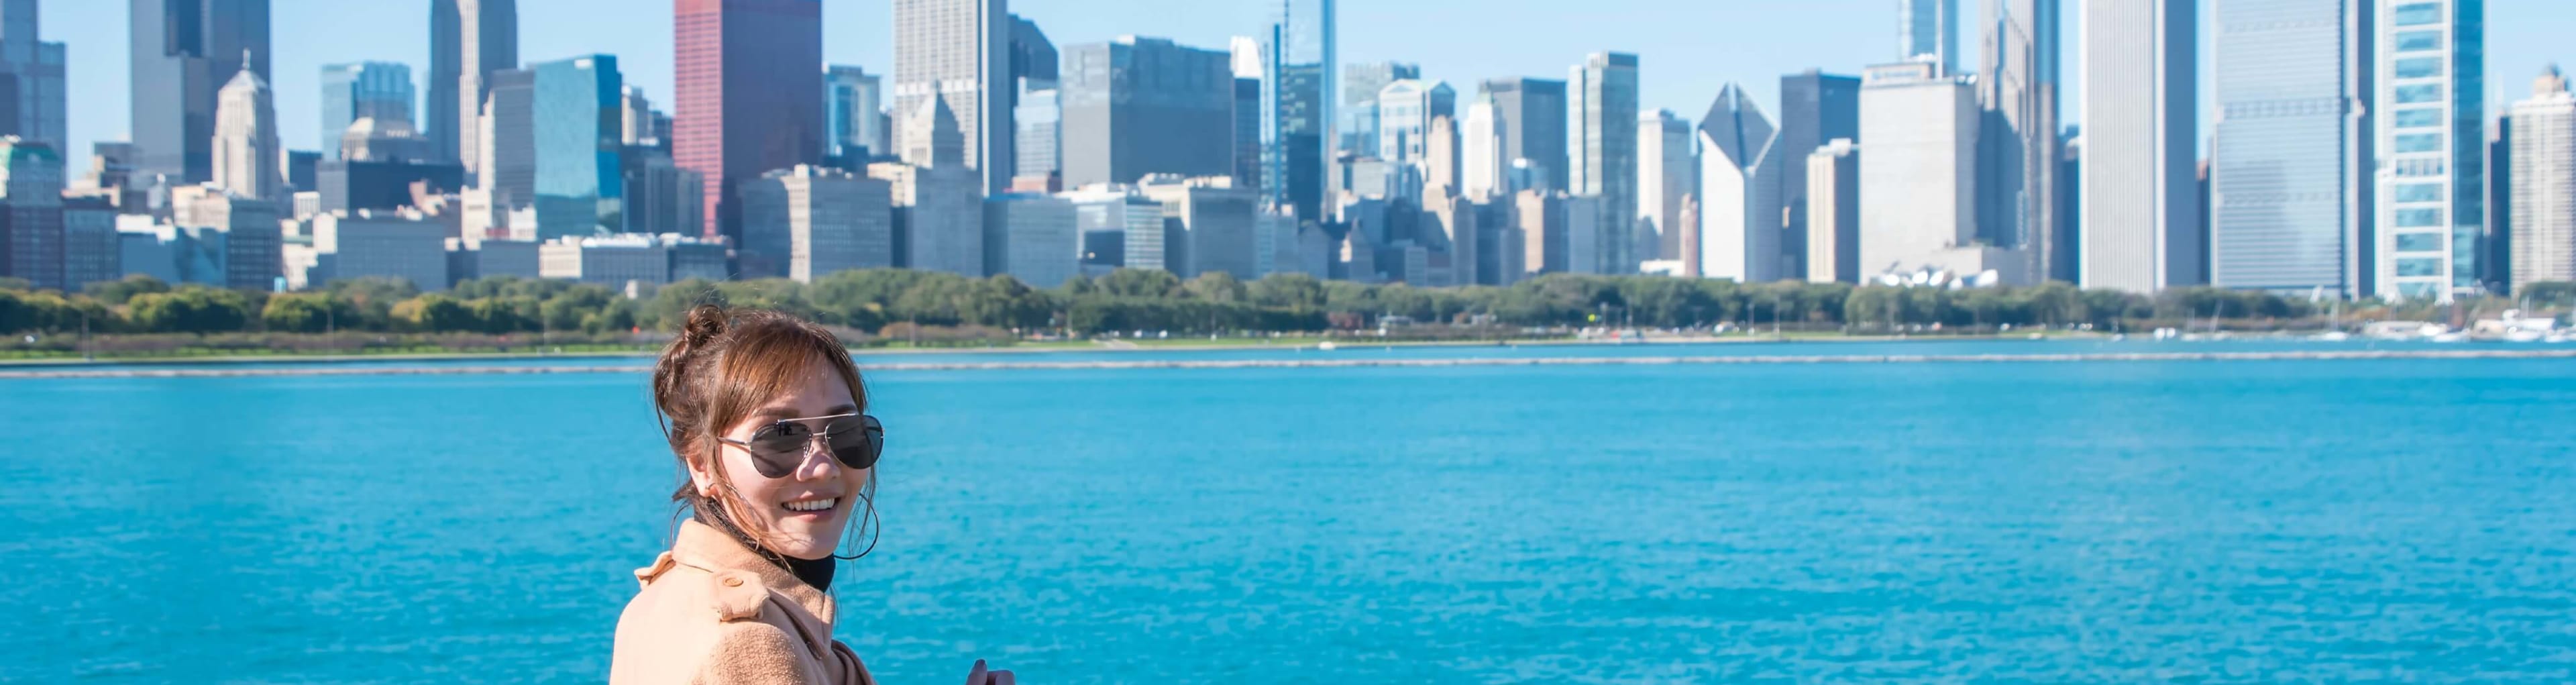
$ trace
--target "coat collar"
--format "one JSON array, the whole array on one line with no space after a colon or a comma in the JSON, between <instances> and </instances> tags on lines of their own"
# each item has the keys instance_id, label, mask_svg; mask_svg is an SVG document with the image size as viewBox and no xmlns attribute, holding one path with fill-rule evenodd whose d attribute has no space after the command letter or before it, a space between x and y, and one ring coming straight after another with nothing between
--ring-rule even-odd
<instances>
[{"instance_id":1,"label":"coat collar","mask_svg":"<svg viewBox=\"0 0 2576 685\"><path fill-rule=\"evenodd\" d=\"M748 548L733 536L694 519L681 522L670 553L672 561L712 572L735 571L757 575L763 584L801 606L825 624L826 635L834 618L835 602L829 594L804 582L783 566Z\"/></svg>"}]
</instances>

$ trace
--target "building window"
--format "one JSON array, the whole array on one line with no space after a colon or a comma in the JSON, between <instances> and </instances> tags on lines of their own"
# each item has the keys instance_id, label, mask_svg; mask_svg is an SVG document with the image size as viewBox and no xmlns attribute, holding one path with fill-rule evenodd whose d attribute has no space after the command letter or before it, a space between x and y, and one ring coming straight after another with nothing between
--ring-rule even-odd
<instances>
[{"instance_id":1,"label":"building window","mask_svg":"<svg viewBox=\"0 0 2576 685\"><path fill-rule=\"evenodd\" d=\"M2443 260L2439 258L2411 258L2397 260L2397 275L2402 278L2407 277L2434 277L2442 275Z\"/></svg>"},{"instance_id":2,"label":"building window","mask_svg":"<svg viewBox=\"0 0 2576 685\"><path fill-rule=\"evenodd\" d=\"M2440 84L2423 84L2417 85L2398 86L2395 90L2395 98L2398 103L2403 104L2439 102L2442 98L2443 91Z\"/></svg>"},{"instance_id":3,"label":"building window","mask_svg":"<svg viewBox=\"0 0 2576 685\"><path fill-rule=\"evenodd\" d=\"M2428 3L2402 4L2395 9L2395 24L2399 26L2410 26L2432 24L2441 22L2441 6L2437 3Z\"/></svg>"},{"instance_id":4,"label":"building window","mask_svg":"<svg viewBox=\"0 0 2576 685\"><path fill-rule=\"evenodd\" d=\"M2443 233L2401 233L2395 235L2395 249L2399 252L2438 252L2442 250L2442 243Z\"/></svg>"},{"instance_id":5,"label":"building window","mask_svg":"<svg viewBox=\"0 0 2576 685\"><path fill-rule=\"evenodd\" d=\"M2394 117L2394 126L2401 129L2410 128L2440 127L2443 122L2443 111L2439 109L2418 108L2396 111Z\"/></svg>"},{"instance_id":6,"label":"building window","mask_svg":"<svg viewBox=\"0 0 2576 685\"><path fill-rule=\"evenodd\" d=\"M2421 31L2404 31L2396 33L2396 51L2401 52L2440 50L2443 44L2441 31L2423 30Z\"/></svg>"},{"instance_id":7,"label":"building window","mask_svg":"<svg viewBox=\"0 0 2576 685\"><path fill-rule=\"evenodd\" d=\"M2394 152L2401 153L2436 152L2440 151L2442 138L2440 134L2427 133L2399 135L2395 137Z\"/></svg>"},{"instance_id":8,"label":"building window","mask_svg":"<svg viewBox=\"0 0 2576 685\"><path fill-rule=\"evenodd\" d=\"M2396 60L2394 66L2396 78L2403 79L2426 78L2439 77L2441 73L2443 57L2416 57Z\"/></svg>"},{"instance_id":9,"label":"building window","mask_svg":"<svg viewBox=\"0 0 2576 685\"><path fill-rule=\"evenodd\" d=\"M2396 211L2396 222L2398 227L2441 227L2441 210L2434 208L2424 209L2401 209Z\"/></svg>"},{"instance_id":10,"label":"building window","mask_svg":"<svg viewBox=\"0 0 2576 685\"><path fill-rule=\"evenodd\" d=\"M2415 183L2395 185L2395 201L2403 203L2412 202L2441 202L2443 185L2438 183Z\"/></svg>"}]
</instances>

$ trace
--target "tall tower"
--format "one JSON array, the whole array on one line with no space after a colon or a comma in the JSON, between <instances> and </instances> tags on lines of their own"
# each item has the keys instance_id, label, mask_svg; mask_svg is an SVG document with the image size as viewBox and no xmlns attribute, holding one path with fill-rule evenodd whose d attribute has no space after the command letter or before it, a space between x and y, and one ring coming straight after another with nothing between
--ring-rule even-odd
<instances>
[{"instance_id":1,"label":"tall tower","mask_svg":"<svg viewBox=\"0 0 2576 685\"><path fill-rule=\"evenodd\" d=\"M2372 11L2348 0L2226 0L2216 6L2214 79L2217 112L2211 151L2211 282L2216 286L2306 295L2319 290L2345 298L2367 296L2370 267L2365 258L2371 223L2369 194L2374 186L2368 99L2374 62L2369 57Z\"/></svg>"},{"instance_id":2,"label":"tall tower","mask_svg":"<svg viewBox=\"0 0 2576 685\"><path fill-rule=\"evenodd\" d=\"M705 179L706 237L726 237L738 245L741 237L739 189L770 171L819 162L825 146L821 2L817 0L676 0L675 5L676 109L674 123L674 162Z\"/></svg>"},{"instance_id":3,"label":"tall tower","mask_svg":"<svg viewBox=\"0 0 2576 685\"><path fill-rule=\"evenodd\" d=\"M1544 191L1560 191L1569 189L1566 81L1528 78L1489 79L1480 85L1480 92L1493 100L1500 118L1504 140L1499 162L1507 169L1524 160L1533 173L1533 185ZM1508 188L1511 193L1523 188Z\"/></svg>"},{"instance_id":4,"label":"tall tower","mask_svg":"<svg viewBox=\"0 0 2576 685\"><path fill-rule=\"evenodd\" d=\"M2378 295L2388 299L2449 301L2457 294L2478 292L2485 271L2483 241L2486 196L2483 95L2483 0L2375 0L2374 142L2378 161L2374 284Z\"/></svg>"},{"instance_id":5,"label":"tall tower","mask_svg":"<svg viewBox=\"0 0 2576 685\"><path fill-rule=\"evenodd\" d=\"M2509 139L2511 164L2512 288L2516 293L2529 283L2547 281L2576 281L2576 96L2569 93L2567 80L2554 65L2534 81L2533 96L2514 104Z\"/></svg>"},{"instance_id":6,"label":"tall tower","mask_svg":"<svg viewBox=\"0 0 2576 685\"><path fill-rule=\"evenodd\" d=\"M132 0L129 6L131 33L130 85L131 123L137 179L166 174L174 186L205 181L212 177L215 109L220 85L247 69L264 81L269 75L269 0Z\"/></svg>"},{"instance_id":7,"label":"tall tower","mask_svg":"<svg viewBox=\"0 0 2576 685\"><path fill-rule=\"evenodd\" d=\"M325 158L337 159L342 137L353 122L371 118L383 123L415 121L413 110L414 91L410 68L401 62L367 62L325 65L322 72L323 102L320 150Z\"/></svg>"},{"instance_id":8,"label":"tall tower","mask_svg":"<svg viewBox=\"0 0 2576 685\"><path fill-rule=\"evenodd\" d=\"M1653 233L1658 241L1650 259L1681 260L1681 236L1697 227L1680 223L1680 210L1684 199L1696 191L1697 162L1694 152L1691 122L1666 109L1639 115L1639 210L1637 218L1643 229Z\"/></svg>"},{"instance_id":9,"label":"tall tower","mask_svg":"<svg viewBox=\"0 0 2576 685\"><path fill-rule=\"evenodd\" d=\"M1570 70L1569 95L1574 101L1570 112L1579 119L1570 161L1573 167L1572 188L1574 193L1598 196L1601 264L1592 267L1595 273L1626 274L1637 272L1639 257L1634 254L1633 229L1638 207L1638 60L1636 54L1605 52L1589 55L1584 63Z\"/></svg>"},{"instance_id":10,"label":"tall tower","mask_svg":"<svg viewBox=\"0 0 2576 685\"><path fill-rule=\"evenodd\" d=\"M1331 147L1335 140L1337 58L1335 0L1265 0L1276 3L1277 11L1267 34L1262 40L1265 60L1263 78L1263 196L1269 204L1291 207L1301 222L1321 221L1331 172Z\"/></svg>"},{"instance_id":11,"label":"tall tower","mask_svg":"<svg viewBox=\"0 0 2576 685\"><path fill-rule=\"evenodd\" d=\"M2086 0L2082 19L2085 165L2081 181L2082 286L2143 293L2202 283L2196 168L2196 0ZM1870 159L1870 141L1863 140L1864 160Z\"/></svg>"},{"instance_id":12,"label":"tall tower","mask_svg":"<svg viewBox=\"0 0 2576 685\"><path fill-rule=\"evenodd\" d=\"M1785 279L1803 277L1809 251L1805 241L1809 235L1808 156L1835 139L1860 140L1861 78L1825 74L1813 69L1780 77L1779 164L1778 192L1782 211L1783 249L1791 266L1780 276Z\"/></svg>"},{"instance_id":13,"label":"tall tower","mask_svg":"<svg viewBox=\"0 0 2576 685\"><path fill-rule=\"evenodd\" d=\"M16 135L26 141L43 143L58 153L66 146L65 49L62 43L39 42L39 4L37 0L0 0L0 78L6 78L12 89L5 93L13 99L0 103L0 135Z\"/></svg>"},{"instance_id":14,"label":"tall tower","mask_svg":"<svg viewBox=\"0 0 2576 685\"><path fill-rule=\"evenodd\" d=\"M1979 214L1989 240L2023 250L2029 257L2032 282L2073 281L2073 274L2052 273L2053 255L2068 247L2055 220L2058 155L2059 16L2060 0L1985 0L1983 7L1983 46L1979 85L1984 117L1978 173Z\"/></svg>"},{"instance_id":15,"label":"tall tower","mask_svg":"<svg viewBox=\"0 0 2576 685\"><path fill-rule=\"evenodd\" d=\"M1899 59L1905 61L1927 61L1941 65L1941 74L1957 73L1958 0L1899 0Z\"/></svg>"},{"instance_id":16,"label":"tall tower","mask_svg":"<svg viewBox=\"0 0 2576 685\"><path fill-rule=\"evenodd\" d=\"M1016 159L1011 149L1014 128L1011 123L1012 78L1009 50L1013 24L1005 0L894 0L894 106L897 113L908 114L925 110L925 102L936 94L955 115L964 143L964 164L981 172L981 187L987 194L1007 190ZM906 158L907 163L928 167L929 161Z\"/></svg>"},{"instance_id":17,"label":"tall tower","mask_svg":"<svg viewBox=\"0 0 2576 685\"><path fill-rule=\"evenodd\" d=\"M445 158L457 160L469 171L480 167L479 118L491 88L491 74L519 67L516 0L431 0L431 59L426 129L431 146Z\"/></svg>"},{"instance_id":18,"label":"tall tower","mask_svg":"<svg viewBox=\"0 0 2576 685\"><path fill-rule=\"evenodd\" d=\"M281 153L271 92L266 82L250 69L245 68L220 90L215 114L212 159L212 183L237 195L275 202L284 198L284 180L279 168Z\"/></svg>"},{"instance_id":19,"label":"tall tower","mask_svg":"<svg viewBox=\"0 0 2576 685\"><path fill-rule=\"evenodd\" d=\"M1778 182L1781 155L1777 153L1778 130L1739 86L1731 83L1723 89L1699 124L1701 158L1698 226L1701 275L1710 278L1731 278L1742 284L1780 280L1784 274Z\"/></svg>"}]
</instances>

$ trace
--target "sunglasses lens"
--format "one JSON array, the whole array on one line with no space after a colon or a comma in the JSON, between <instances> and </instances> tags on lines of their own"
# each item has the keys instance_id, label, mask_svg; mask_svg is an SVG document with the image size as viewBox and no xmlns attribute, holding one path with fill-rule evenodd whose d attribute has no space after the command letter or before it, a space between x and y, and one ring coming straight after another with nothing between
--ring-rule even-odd
<instances>
[{"instance_id":1,"label":"sunglasses lens","mask_svg":"<svg viewBox=\"0 0 2576 685\"><path fill-rule=\"evenodd\" d=\"M882 444L882 429L872 417L860 416L835 421L829 428L830 445L836 459L849 468L864 469L873 467L881 454Z\"/></svg>"},{"instance_id":2,"label":"sunglasses lens","mask_svg":"<svg viewBox=\"0 0 2576 685\"><path fill-rule=\"evenodd\" d=\"M811 440L810 435L803 427L790 423L764 428L747 442L756 467L767 478L780 478L789 475L802 463L805 451Z\"/></svg>"}]
</instances>

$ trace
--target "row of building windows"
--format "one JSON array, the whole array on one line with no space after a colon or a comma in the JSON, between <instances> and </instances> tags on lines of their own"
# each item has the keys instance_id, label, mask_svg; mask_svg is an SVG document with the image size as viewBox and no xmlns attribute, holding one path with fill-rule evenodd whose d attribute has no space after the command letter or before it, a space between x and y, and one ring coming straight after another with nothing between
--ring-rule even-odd
<instances>
[{"instance_id":1,"label":"row of building windows","mask_svg":"<svg viewBox=\"0 0 2576 685\"><path fill-rule=\"evenodd\" d=\"M2397 26L2414 26L2440 23L2442 19L2442 8L2440 3L2425 2L2400 5L2394 11L2394 21Z\"/></svg>"}]
</instances>

